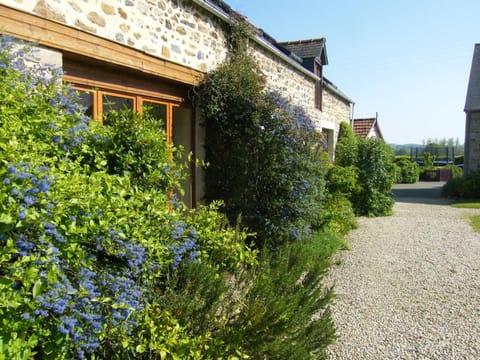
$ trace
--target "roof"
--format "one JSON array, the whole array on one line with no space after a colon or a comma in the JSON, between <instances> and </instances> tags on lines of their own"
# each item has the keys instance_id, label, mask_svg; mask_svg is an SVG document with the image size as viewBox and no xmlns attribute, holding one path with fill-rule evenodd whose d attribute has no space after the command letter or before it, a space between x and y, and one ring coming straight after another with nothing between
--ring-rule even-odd
<instances>
[{"instance_id":1,"label":"roof","mask_svg":"<svg viewBox=\"0 0 480 360\"><path fill-rule=\"evenodd\" d=\"M365 118L361 119L353 119L353 128L355 135L363 138L367 138L370 134L373 129L377 137L383 139L383 136L380 129L377 118Z\"/></svg>"},{"instance_id":2,"label":"roof","mask_svg":"<svg viewBox=\"0 0 480 360\"><path fill-rule=\"evenodd\" d=\"M465 106L465 111L468 112L476 111L480 111L480 44L476 44L474 50L473 58L472 63L469 81Z\"/></svg>"},{"instance_id":3,"label":"roof","mask_svg":"<svg viewBox=\"0 0 480 360\"><path fill-rule=\"evenodd\" d=\"M278 43L284 46L302 59L317 58L321 61L322 65L328 64L328 60L326 54L326 50L325 46L326 40L325 38L316 38L318 39L302 40L283 42Z\"/></svg>"}]
</instances>

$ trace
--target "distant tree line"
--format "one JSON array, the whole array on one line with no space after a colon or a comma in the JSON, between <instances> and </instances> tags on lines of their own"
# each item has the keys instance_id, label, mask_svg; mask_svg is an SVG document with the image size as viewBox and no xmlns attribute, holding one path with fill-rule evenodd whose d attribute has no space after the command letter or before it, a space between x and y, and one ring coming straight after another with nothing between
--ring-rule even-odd
<instances>
[{"instance_id":1,"label":"distant tree line","mask_svg":"<svg viewBox=\"0 0 480 360\"><path fill-rule=\"evenodd\" d=\"M421 144L392 144L390 145L393 149L396 156L403 156L401 155L413 156L422 154L424 152L428 152L432 154L442 154L447 152L446 149L451 157L453 153L456 156L463 155L464 147L460 142L458 138L445 138L441 139L431 138L423 139Z\"/></svg>"}]
</instances>

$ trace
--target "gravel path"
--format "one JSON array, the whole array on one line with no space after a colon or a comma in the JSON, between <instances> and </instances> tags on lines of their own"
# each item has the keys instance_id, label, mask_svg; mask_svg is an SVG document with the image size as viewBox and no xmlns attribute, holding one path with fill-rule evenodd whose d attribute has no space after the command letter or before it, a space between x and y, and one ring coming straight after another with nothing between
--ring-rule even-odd
<instances>
[{"instance_id":1,"label":"gravel path","mask_svg":"<svg viewBox=\"0 0 480 360\"><path fill-rule=\"evenodd\" d=\"M468 214L480 214L479 210L456 209L447 205L446 200L438 198L439 187L430 190L431 184L420 183L412 187L403 185L396 188L394 215L389 217L359 219L359 228L351 232L348 239L351 250L339 252L338 257L340 264L332 269L329 279L335 284L336 299L332 311L337 330L338 340L329 350L331 359L480 359L480 234L474 232L469 225Z\"/></svg>"}]
</instances>

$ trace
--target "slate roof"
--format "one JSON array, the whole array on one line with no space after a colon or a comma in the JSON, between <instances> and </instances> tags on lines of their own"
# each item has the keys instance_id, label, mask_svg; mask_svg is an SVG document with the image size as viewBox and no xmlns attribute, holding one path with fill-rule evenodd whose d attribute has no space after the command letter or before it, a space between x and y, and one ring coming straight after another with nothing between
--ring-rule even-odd
<instances>
[{"instance_id":1,"label":"slate roof","mask_svg":"<svg viewBox=\"0 0 480 360\"><path fill-rule=\"evenodd\" d=\"M316 38L318 39L303 40L283 42L279 42L280 45L284 46L299 57L303 59L319 58L323 66L328 64L325 45L326 39L324 38Z\"/></svg>"},{"instance_id":2,"label":"slate roof","mask_svg":"<svg viewBox=\"0 0 480 360\"><path fill-rule=\"evenodd\" d=\"M362 119L354 119L353 122L353 128L355 135L360 137L365 138L369 135L371 130L374 129L375 132L377 137L383 139L383 136L380 129L378 122L376 118L364 118Z\"/></svg>"},{"instance_id":3,"label":"slate roof","mask_svg":"<svg viewBox=\"0 0 480 360\"><path fill-rule=\"evenodd\" d=\"M475 44L474 52L471 69L469 81L465 106L465 111L468 112L476 111L480 111L480 44Z\"/></svg>"}]
</instances>

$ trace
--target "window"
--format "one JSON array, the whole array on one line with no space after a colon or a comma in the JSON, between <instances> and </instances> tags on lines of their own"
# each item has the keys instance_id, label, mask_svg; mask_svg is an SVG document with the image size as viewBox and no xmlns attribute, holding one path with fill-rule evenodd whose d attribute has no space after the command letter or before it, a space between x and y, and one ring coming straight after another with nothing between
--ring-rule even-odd
<instances>
[{"instance_id":1,"label":"window","mask_svg":"<svg viewBox=\"0 0 480 360\"><path fill-rule=\"evenodd\" d=\"M65 80L75 89L79 92L81 104L86 108L86 115L107 125L107 119L104 115L111 111L115 111L128 108L141 114L147 109L159 120L167 135L167 141L171 142L177 147L181 147L186 154L195 151L195 128L193 120L193 110L186 100L186 89L182 87L163 82L157 78L148 78L141 74L110 69L70 60L67 57L64 61ZM195 206L195 169L192 165L189 178L182 183L184 191L183 201L190 207Z\"/></svg>"},{"instance_id":2,"label":"window","mask_svg":"<svg viewBox=\"0 0 480 360\"><path fill-rule=\"evenodd\" d=\"M315 108L321 110L322 110L322 95L323 81L322 66L319 62L315 61L314 66L314 72L317 77L319 77L319 80L316 80L315 85Z\"/></svg>"}]
</instances>

